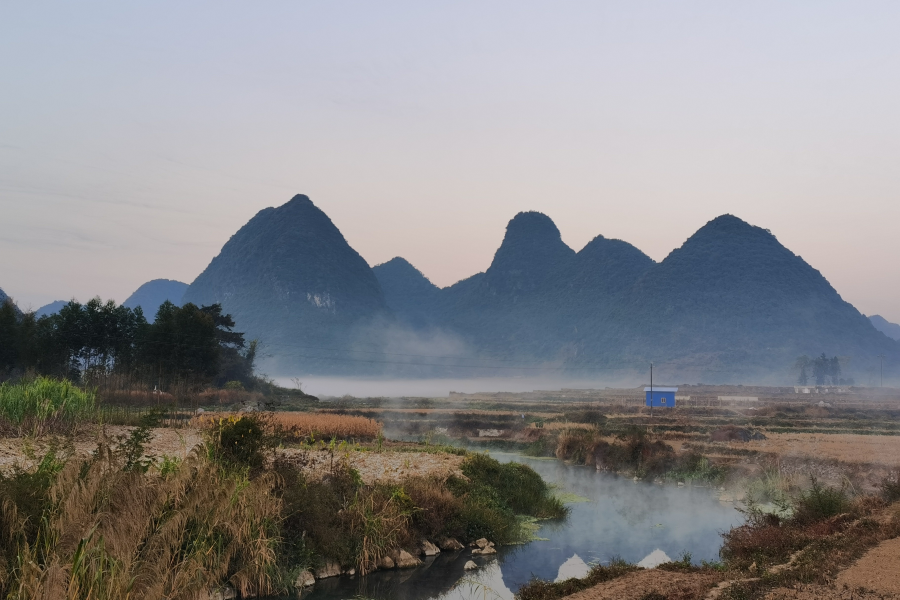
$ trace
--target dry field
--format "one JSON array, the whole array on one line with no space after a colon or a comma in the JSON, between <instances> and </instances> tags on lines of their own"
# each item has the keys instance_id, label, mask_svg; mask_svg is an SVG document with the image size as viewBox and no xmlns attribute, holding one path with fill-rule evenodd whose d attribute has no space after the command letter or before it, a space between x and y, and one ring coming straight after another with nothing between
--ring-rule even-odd
<instances>
[{"instance_id":1,"label":"dry field","mask_svg":"<svg viewBox=\"0 0 900 600\"><path fill-rule=\"evenodd\" d=\"M851 434L769 433L766 440L757 440L744 443L729 443L733 447L776 454L783 458L793 458L823 460L835 460L845 463L878 465L892 469L900 467L900 436L855 435Z\"/></svg>"},{"instance_id":2,"label":"dry field","mask_svg":"<svg viewBox=\"0 0 900 600\"><path fill-rule=\"evenodd\" d=\"M262 413L265 420L280 429L282 433L293 439L306 439L310 438L321 439L375 439L382 433L382 425L374 420L367 417L322 413L280 412L272 413ZM232 416L240 416L230 413L206 413L194 419L194 425L201 429L213 425L220 419Z\"/></svg>"}]
</instances>

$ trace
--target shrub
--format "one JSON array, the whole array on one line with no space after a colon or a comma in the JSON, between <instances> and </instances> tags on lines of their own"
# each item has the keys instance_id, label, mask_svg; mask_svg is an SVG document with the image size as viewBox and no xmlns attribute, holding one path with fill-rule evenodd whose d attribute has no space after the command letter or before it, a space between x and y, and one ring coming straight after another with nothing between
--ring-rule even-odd
<instances>
[{"instance_id":1,"label":"shrub","mask_svg":"<svg viewBox=\"0 0 900 600\"><path fill-rule=\"evenodd\" d=\"M222 459L233 464L256 467L262 464L263 460L262 452L264 441L264 426L261 418L253 414L246 416L236 417L232 416L227 419L220 419L214 438L217 454Z\"/></svg>"},{"instance_id":2,"label":"shrub","mask_svg":"<svg viewBox=\"0 0 900 600\"><path fill-rule=\"evenodd\" d=\"M884 478L880 485L881 495L885 502L890 503L900 501L900 473L895 473Z\"/></svg>"},{"instance_id":3,"label":"shrub","mask_svg":"<svg viewBox=\"0 0 900 600\"><path fill-rule=\"evenodd\" d=\"M526 465L513 462L502 464L485 454L476 453L469 456L461 465L461 471L474 485L488 487L495 490L501 503L516 513L539 518L559 518L567 515L567 509L551 492L548 486L535 471Z\"/></svg>"},{"instance_id":4,"label":"shrub","mask_svg":"<svg viewBox=\"0 0 900 600\"><path fill-rule=\"evenodd\" d=\"M833 488L821 485L814 476L810 489L797 496L794 501L795 511L791 521L800 524L809 524L827 519L849 511L851 506L851 500L845 488Z\"/></svg>"},{"instance_id":5,"label":"shrub","mask_svg":"<svg viewBox=\"0 0 900 600\"><path fill-rule=\"evenodd\" d=\"M558 459L571 461L577 464L593 465L594 461L596 448L602 443L598 432L594 430L576 429L567 429L558 434L555 454Z\"/></svg>"}]
</instances>

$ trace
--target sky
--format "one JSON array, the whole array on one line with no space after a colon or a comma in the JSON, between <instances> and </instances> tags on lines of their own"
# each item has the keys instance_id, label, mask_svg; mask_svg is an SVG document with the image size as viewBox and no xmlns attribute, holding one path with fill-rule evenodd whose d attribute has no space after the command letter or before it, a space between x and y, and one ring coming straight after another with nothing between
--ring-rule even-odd
<instances>
[{"instance_id":1,"label":"sky","mask_svg":"<svg viewBox=\"0 0 900 600\"><path fill-rule=\"evenodd\" d=\"M706 222L727 212L772 231L780 241L815 267L860 311L900 321L900 35L899 2L467 2L217 2L5 2L0 6L0 286L26 309L59 299L100 297L122 301L141 284L156 277L192 282L235 231L260 210L304 192L331 217L349 242L372 266L402 255L442 287L487 268L509 221L518 211L537 210L550 216L576 251L598 234L626 240L660 261Z\"/></svg>"}]
</instances>

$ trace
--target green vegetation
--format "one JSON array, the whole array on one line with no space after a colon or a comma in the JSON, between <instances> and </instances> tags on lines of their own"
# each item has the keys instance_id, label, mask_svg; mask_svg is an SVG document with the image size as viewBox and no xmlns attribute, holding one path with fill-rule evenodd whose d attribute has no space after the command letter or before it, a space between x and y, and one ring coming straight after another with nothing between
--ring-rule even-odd
<instances>
[{"instance_id":1,"label":"green vegetation","mask_svg":"<svg viewBox=\"0 0 900 600\"><path fill-rule=\"evenodd\" d=\"M15 378L30 372L96 386L107 383L111 379L163 390L179 385L197 388L207 384L223 385L227 382L237 382L249 389L260 383L252 376L257 344L245 342L243 334L233 331L234 321L218 304L200 307L190 304L179 307L167 302L160 306L153 323L148 323L140 308L132 309L96 298L83 305L73 301L66 304L58 313L36 319L33 313L18 314L11 303L0 304L0 330L4 341L0 356L0 379Z\"/></svg>"},{"instance_id":2,"label":"green vegetation","mask_svg":"<svg viewBox=\"0 0 900 600\"><path fill-rule=\"evenodd\" d=\"M50 431L71 430L78 422L96 415L97 405L95 392L83 390L65 380L61 381L46 377L39 377L30 381L25 381L15 384L7 382L0 383L0 431L6 428L14 428L19 435L26 433L34 435Z\"/></svg>"}]
</instances>

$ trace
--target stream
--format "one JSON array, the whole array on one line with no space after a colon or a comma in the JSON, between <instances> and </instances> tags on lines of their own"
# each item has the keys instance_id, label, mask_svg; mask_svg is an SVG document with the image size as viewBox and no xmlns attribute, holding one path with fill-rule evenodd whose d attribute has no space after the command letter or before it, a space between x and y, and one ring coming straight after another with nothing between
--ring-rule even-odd
<instances>
[{"instance_id":1,"label":"stream","mask_svg":"<svg viewBox=\"0 0 900 600\"><path fill-rule=\"evenodd\" d=\"M534 576L554 580L585 576L590 564L607 563L616 556L648 568L690 552L694 564L704 560L716 560L721 543L721 533L742 522L742 516L731 504L721 503L712 489L647 483L596 471L589 467L570 465L558 460L533 458L511 453L491 452L492 456L502 462L515 461L529 465L560 492L579 496L584 500L570 504L571 514L563 521L543 521L535 536L541 539L523 545L498 548L497 555L471 557L469 550L441 554L426 560L420 568L376 572L364 577L343 576L319 581L301 596L305 600L345 600L362 598L377 600L512 600L515 591ZM462 567L470 559L479 564L479 570L467 572Z\"/></svg>"}]
</instances>

